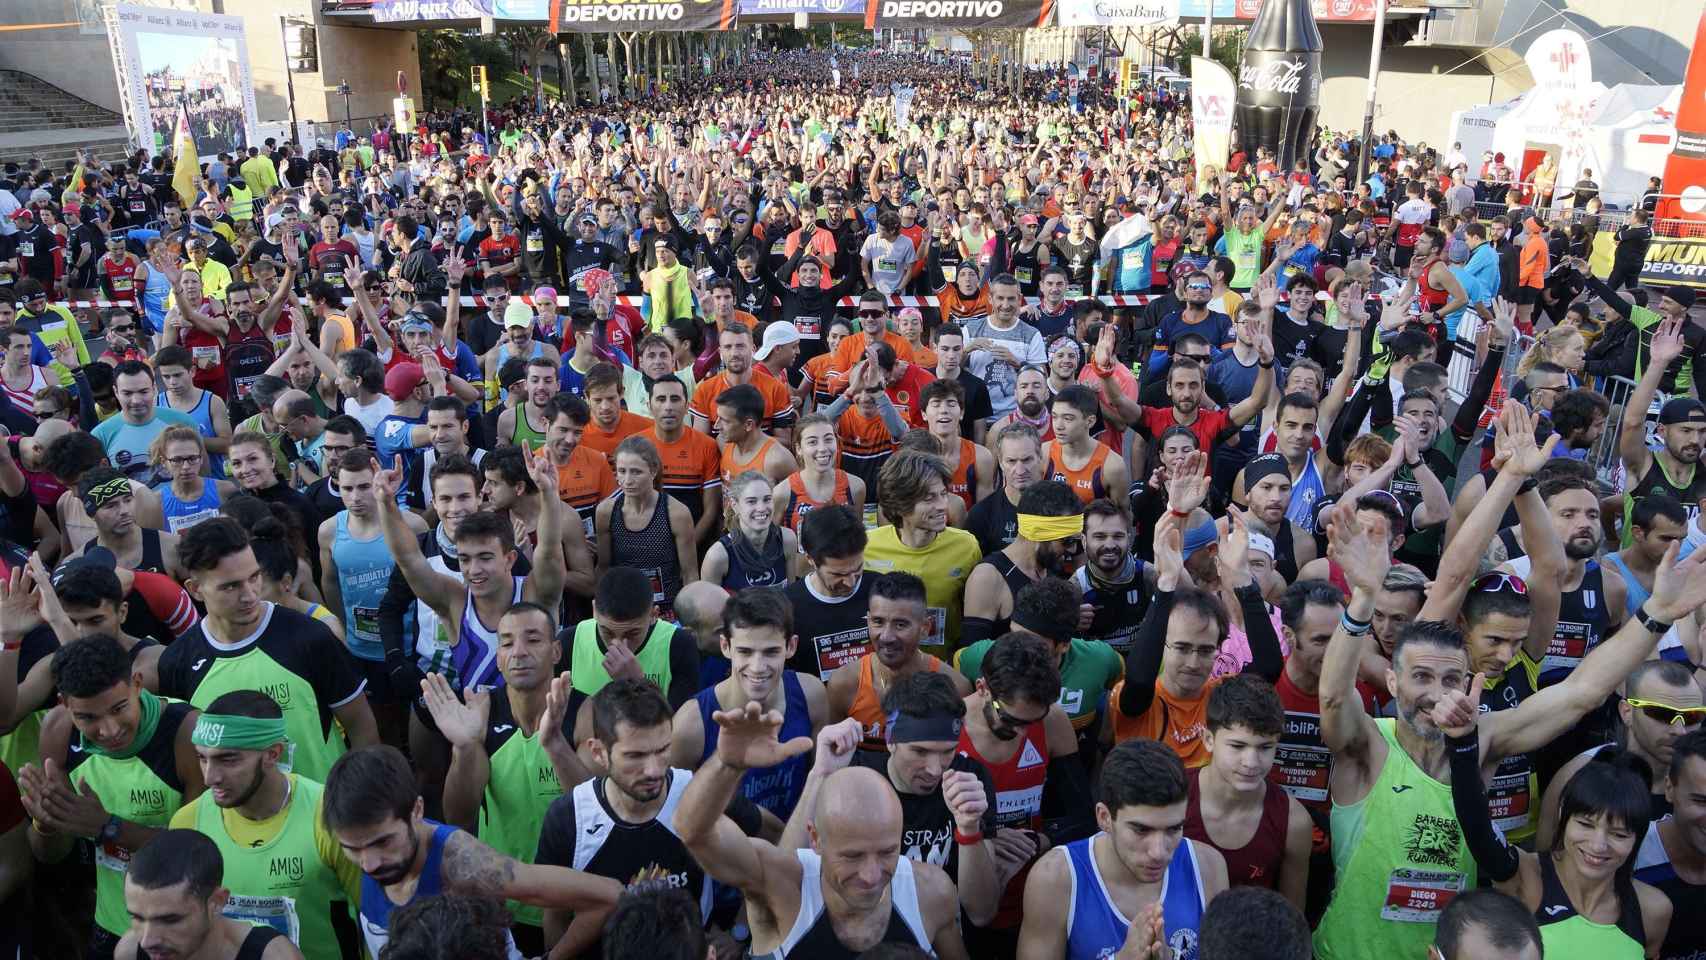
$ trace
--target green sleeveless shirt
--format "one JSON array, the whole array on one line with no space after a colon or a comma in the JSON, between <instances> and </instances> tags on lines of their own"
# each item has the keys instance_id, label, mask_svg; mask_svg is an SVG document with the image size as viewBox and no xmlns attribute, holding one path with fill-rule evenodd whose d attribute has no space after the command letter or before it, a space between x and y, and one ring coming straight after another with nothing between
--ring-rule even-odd
<instances>
[{"instance_id":1,"label":"green sleeveless shirt","mask_svg":"<svg viewBox=\"0 0 1706 960\"><path fill-rule=\"evenodd\" d=\"M182 802L185 786L177 770L175 748L179 729L193 709L185 703L167 701L162 704L160 720L151 741L133 756L122 760L85 752L80 738L74 737L66 761L74 788L87 783L109 814L145 827L165 829ZM124 897L124 880L132 852L115 844L93 844L96 870L96 925L118 937L129 931L131 924Z\"/></svg>"},{"instance_id":2,"label":"green sleeveless shirt","mask_svg":"<svg viewBox=\"0 0 1706 960\"><path fill-rule=\"evenodd\" d=\"M491 767L477 823L479 838L491 847L524 863L533 864L547 809L564 792L537 729L531 736L524 735L513 719L507 697L500 692L494 694L484 743ZM513 901L505 902L518 924L542 926L542 908Z\"/></svg>"},{"instance_id":3,"label":"green sleeveless shirt","mask_svg":"<svg viewBox=\"0 0 1706 960\"><path fill-rule=\"evenodd\" d=\"M511 443L525 450L536 450L542 448L546 440L545 432L534 429L528 420L525 404L520 404L515 409L514 426L512 430Z\"/></svg>"},{"instance_id":4,"label":"green sleeveless shirt","mask_svg":"<svg viewBox=\"0 0 1706 960\"><path fill-rule=\"evenodd\" d=\"M201 710L224 693L240 690L255 690L266 694L279 704L283 712L289 741L278 768L323 782L333 764L345 751L343 733L336 723L324 724L322 706L310 681L257 646L253 645L239 655L215 658L190 699Z\"/></svg>"},{"instance_id":5,"label":"green sleeveless shirt","mask_svg":"<svg viewBox=\"0 0 1706 960\"><path fill-rule=\"evenodd\" d=\"M1394 718L1378 718L1374 721L1388 746L1388 757L1368 795L1353 805L1333 804L1330 818L1333 858L1337 873L1333 897L1313 939L1319 960L1360 960L1371 957L1396 958L1423 956L1433 940L1439 914L1455 895L1476 885L1475 865L1455 816L1450 786L1427 775L1397 743Z\"/></svg>"},{"instance_id":6,"label":"green sleeveless shirt","mask_svg":"<svg viewBox=\"0 0 1706 960\"><path fill-rule=\"evenodd\" d=\"M275 836L260 847L241 845L231 838L224 824L224 813L206 792L192 802L193 828L214 840L224 858L224 885L233 894L223 912L227 917L278 930L298 946L308 960L342 960L343 953L331 922L333 909L349 910L345 893L334 870L322 861L316 835L323 785L295 774L288 775L293 783L286 820Z\"/></svg>"},{"instance_id":7,"label":"green sleeveless shirt","mask_svg":"<svg viewBox=\"0 0 1706 960\"><path fill-rule=\"evenodd\" d=\"M603 666L604 653L597 640L596 620L588 619L580 622L575 629L571 659L572 688L588 695L594 694L610 682L611 678ZM666 693L671 683L670 650L677 625L661 619L656 621L645 642L635 656L645 676Z\"/></svg>"}]
</instances>

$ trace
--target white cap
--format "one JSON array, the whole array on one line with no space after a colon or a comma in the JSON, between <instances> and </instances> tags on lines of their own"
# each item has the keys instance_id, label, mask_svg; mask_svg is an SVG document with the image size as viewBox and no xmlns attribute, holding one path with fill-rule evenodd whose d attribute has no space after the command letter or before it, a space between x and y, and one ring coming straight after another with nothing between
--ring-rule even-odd
<instances>
[{"instance_id":1,"label":"white cap","mask_svg":"<svg viewBox=\"0 0 1706 960\"><path fill-rule=\"evenodd\" d=\"M775 321L765 328L761 345L754 354L757 359L764 360L777 348L801 341L801 335L793 323L786 321Z\"/></svg>"}]
</instances>

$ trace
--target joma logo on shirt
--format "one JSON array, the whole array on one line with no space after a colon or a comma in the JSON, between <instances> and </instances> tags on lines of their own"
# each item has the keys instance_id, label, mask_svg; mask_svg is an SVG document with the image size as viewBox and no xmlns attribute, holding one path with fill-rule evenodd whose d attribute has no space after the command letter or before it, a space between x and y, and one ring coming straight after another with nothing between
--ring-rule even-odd
<instances>
[{"instance_id":1,"label":"joma logo on shirt","mask_svg":"<svg viewBox=\"0 0 1706 960\"><path fill-rule=\"evenodd\" d=\"M292 695L289 683L277 683L273 684L261 684L258 690L273 699L281 708L289 708L291 701Z\"/></svg>"},{"instance_id":2,"label":"joma logo on shirt","mask_svg":"<svg viewBox=\"0 0 1706 960\"><path fill-rule=\"evenodd\" d=\"M299 882L305 877L305 868L303 858L299 856L282 856L270 858L268 874L269 878L284 877L293 882Z\"/></svg>"}]
</instances>

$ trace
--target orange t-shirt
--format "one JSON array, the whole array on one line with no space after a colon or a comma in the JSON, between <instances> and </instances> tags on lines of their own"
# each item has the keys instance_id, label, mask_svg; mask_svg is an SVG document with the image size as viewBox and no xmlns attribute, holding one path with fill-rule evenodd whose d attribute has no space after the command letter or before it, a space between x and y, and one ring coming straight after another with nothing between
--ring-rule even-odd
<instances>
[{"instance_id":1,"label":"orange t-shirt","mask_svg":"<svg viewBox=\"0 0 1706 960\"><path fill-rule=\"evenodd\" d=\"M882 464L898 445L881 416L865 416L855 404L842 413L837 423L837 432L841 450L841 461L843 468L872 484Z\"/></svg>"},{"instance_id":2,"label":"orange t-shirt","mask_svg":"<svg viewBox=\"0 0 1706 960\"><path fill-rule=\"evenodd\" d=\"M613 467L616 447L627 437L644 432L652 426L651 419L623 409L613 431L606 432L593 417L583 432L581 446L603 454Z\"/></svg>"},{"instance_id":3,"label":"orange t-shirt","mask_svg":"<svg viewBox=\"0 0 1706 960\"><path fill-rule=\"evenodd\" d=\"M788 387L755 363L750 383L760 391L765 401L765 414L760 426L768 434L778 428L787 429L792 427L795 415ZM694 393L690 406L692 412L704 418L710 426L710 436L716 438L716 398L731 385L726 372L719 372L699 384Z\"/></svg>"},{"instance_id":4,"label":"orange t-shirt","mask_svg":"<svg viewBox=\"0 0 1706 960\"><path fill-rule=\"evenodd\" d=\"M835 351L833 367L841 374L843 383L845 382L845 374L863 358L868 346L873 340L866 332L859 332L843 339ZM898 361L914 362L914 351L912 345L897 333L885 330L882 335L882 342L888 343L894 350Z\"/></svg>"},{"instance_id":5,"label":"orange t-shirt","mask_svg":"<svg viewBox=\"0 0 1706 960\"><path fill-rule=\"evenodd\" d=\"M697 430L686 428L675 442L666 444L658 438L654 425L640 433L657 447L662 463L659 487L689 508L696 522L704 508L703 491L721 486L720 460L721 453L716 442Z\"/></svg>"},{"instance_id":6,"label":"orange t-shirt","mask_svg":"<svg viewBox=\"0 0 1706 960\"><path fill-rule=\"evenodd\" d=\"M991 306L987 286L980 287L976 295L969 298L962 295L957 285L950 282L937 292L943 323L963 324L971 318L988 316L991 310Z\"/></svg>"},{"instance_id":7,"label":"orange t-shirt","mask_svg":"<svg viewBox=\"0 0 1706 960\"><path fill-rule=\"evenodd\" d=\"M1116 684L1108 697L1113 722L1115 744L1137 738L1160 740L1175 752L1187 768L1201 767L1209 762L1209 752L1203 742L1206 735L1206 711L1210 695L1214 689L1227 675L1210 679L1196 698L1189 700L1176 699L1159 680L1155 683L1153 700L1142 716L1132 717L1120 712L1118 704L1124 681Z\"/></svg>"},{"instance_id":8,"label":"orange t-shirt","mask_svg":"<svg viewBox=\"0 0 1706 960\"><path fill-rule=\"evenodd\" d=\"M806 361L802 368L802 378L806 388L810 390L815 407L826 407L834 402L835 398L846 388L847 380L844 373L835 369L835 356L831 354L821 354Z\"/></svg>"},{"instance_id":9,"label":"orange t-shirt","mask_svg":"<svg viewBox=\"0 0 1706 960\"><path fill-rule=\"evenodd\" d=\"M598 451L589 449L584 442L573 450L568 463L556 466L560 499L576 509L590 540L595 509L598 503L616 491L616 486L610 464Z\"/></svg>"}]
</instances>

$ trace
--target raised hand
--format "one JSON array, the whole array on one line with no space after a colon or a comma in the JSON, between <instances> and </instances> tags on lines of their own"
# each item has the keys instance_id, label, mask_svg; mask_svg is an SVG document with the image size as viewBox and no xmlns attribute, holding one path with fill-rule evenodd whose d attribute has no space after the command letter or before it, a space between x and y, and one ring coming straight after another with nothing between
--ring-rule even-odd
<instances>
[{"instance_id":1,"label":"raised hand","mask_svg":"<svg viewBox=\"0 0 1706 960\"><path fill-rule=\"evenodd\" d=\"M1494 300L1492 307L1495 335L1499 344L1506 344L1510 342L1518 312L1518 308L1516 304L1501 297Z\"/></svg>"},{"instance_id":2,"label":"raised hand","mask_svg":"<svg viewBox=\"0 0 1706 960\"><path fill-rule=\"evenodd\" d=\"M375 476L376 483L381 493L385 498L394 499L403 486L404 482L404 469L400 456L393 455L391 467L381 469L377 458L371 458L371 463Z\"/></svg>"},{"instance_id":3,"label":"raised hand","mask_svg":"<svg viewBox=\"0 0 1706 960\"><path fill-rule=\"evenodd\" d=\"M1157 589L1170 590L1182 579L1184 571L1180 519L1167 512L1158 520L1152 533L1154 537L1153 548L1158 575L1157 580Z\"/></svg>"},{"instance_id":4,"label":"raised hand","mask_svg":"<svg viewBox=\"0 0 1706 960\"><path fill-rule=\"evenodd\" d=\"M1477 672L1470 682L1467 692L1448 688L1435 703L1432 713L1432 719L1435 726L1447 735L1460 738L1468 735L1476 729L1480 712L1480 702L1484 688L1485 674Z\"/></svg>"},{"instance_id":5,"label":"raised hand","mask_svg":"<svg viewBox=\"0 0 1706 960\"><path fill-rule=\"evenodd\" d=\"M1372 596L1381 588L1391 563L1390 544L1383 539L1378 541L1369 530L1358 523L1354 502L1343 502L1334 507L1328 529L1330 554L1343 570L1352 589L1361 590Z\"/></svg>"},{"instance_id":6,"label":"raised hand","mask_svg":"<svg viewBox=\"0 0 1706 960\"><path fill-rule=\"evenodd\" d=\"M818 734L813 770L825 775L848 766L863 737L863 727L858 719L849 717L837 723L823 727Z\"/></svg>"},{"instance_id":7,"label":"raised hand","mask_svg":"<svg viewBox=\"0 0 1706 960\"><path fill-rule=\"evenodd\" d=\"M772 766L813 749L813 740L808 737L796 737L783 744L777 737L784 718L778 710L763 711L759 704L752 702L739 709L713 712L712 718L720 726L716 755L727 766L739 770Z\"/></svg>"},{"instance_id":8,"label":"raised hand","mask_svg":"<svg viewBox=\"0 0 1706 960\"><path fill-rule=\"evenodd\" d=\"M1209 492L1210 478L1207 472L1207 455L1199 450L1189 455L1176 475L1170 476L1167 482L1168 498L1168 510L1179 513L1188 514L1202 504Z\"/></svg>"},{"instance_id":9,"label":"raised hand","mask_svg":"<svg viewBox=\"0 0 1706 960\"><path fill-rule=\"evenodd\" d=\"M1257 279L1255 288L1252 292L1261 308L1265 311L1272 311L1278 304L1280 297L1280 293L1276 276L1272 272L1263 274ZM1275 256L1277 260L1282 258L1280 251L1276 249ZM1290 255L1288 250L1285 255Z\"/></svg>"},{"instance_id":10,"label":"raised hand","mask_svg":"<svg viewBox=\"0 0 1706 960\"><path fill-rule=\"evenodd\" d=\"M1522 476L1531 477L1550 459L1553 450L1562 437L1556 433L1549 435L1544 444L1537 443L1535 437L1535 419L1521 402L1507 400L1501 411L1499 420L1503 423L1502 452L1506 455L1499 465L1500 470L1507 466ZM1495 455L1500 452L1501 437L1495 436Z\"/></svg>"},{"instance_id":11,"label":"raised hand","mask_svg":"<svg viewBox=\"0 0 1706 960\"><path fill-rule=\"evenodd\" d=\"M1668 318L1660 321L1656 328L1651 341L1650 354L1654 366L1667 367L1685 351L1685 345L1682 331L1685 320Z\"/></svg>"},{"instance_id":12,"label":"raised hand","mask_svg":"<svg viewBox=\"0 0 1706 960\"><path fill-rule=\"evenodd\" d=\"M1113 323L1103 325L1094 349L1094 362L1096 366L1104 370L1111 368L1114 364L1118 338L1118 332Z\"/></svg>"},{"instance_id":13,"label":"raised hand","mask_svg":"<svg viewBox=\"0 0 1706 960\"><path fill-rule=\"evenodd\" d=\"M1246 513L1235 505L1229 505L1227 513L1228 525L1226 533L1221 537L1217 553L1218 559L1228 577L1228 582L1234 586L1241 586L1250 577L1248 563L1249 533Z\"/></svg>"},{"instance_id":14,"label":"raised hand","mask_svg":"<svg viewBox=\"0 0 1706 960\"><path fill-rule=\"evenodd\" d=\"M22 567L13 567L8 576L0 577L0 636L21 638L43 621L39 611L39 597L34 572Z\"/></svg>"},{"instance_id":15,"label":"raised hand","mask_svg":"<svg viewBox=\"0 0 1706 960\"><path fill-rule=\"evenodd\" d=\"M573 692L572 676L566 672L554 677L549 684L544 711L539 722L539 730L542 746L549 747L561 744L565 739L562 728L567 712L567 707Z\"/></svg>"},{"instance_id":16,"label":"raised hand","mask_svg":"<svg viewBox=\"0 0 1706 960\"><path fill-rule=\"evenodd\" d=\"M429 672L421 682L422 698L440 732L452 746L476 746L483 743L490 709L490 693L469 688L464 691L464 699L460 699L442 674Z\"/></svg>"},{"instance_id":17,"label":"raised hand","mask_svg":"<svg viewBox=\"0 0 1706 960\"><path fill-rule=\"evenodd\" d=\"M1340 305L1340 312L1346 319L1346 326L1352 329L1360 330L1367 322L1369 318L1366 299L1366 288L1360 283L1346 285L1340 292L1344 297Z\"/></svg>"},{"instance_id":18,"label":"raised hand","mask_svg":"<svg viewBox=\"0 0 1706 960\"><path fill-rule=\"evenodd\" d=\"M559 498L559 477L555 466L550 460L547 450L541 447L538 451L525 458L530 476L539 492L542 505L547 507Z\"/></svg>"},{"instance_id":19,"label":"raised hand","mask_svg":"<svg viewBox=\"0 0 1706 960\"><path fill-rule=\"evenodd\" d=\"M467 267L467 262L459 256L453 255L445 260L444 267L447 281L452 288L458 287L462 281Z\"/></svg>"},{"instance_id":20,"label":"raised hand","mask_svg":"<svg viewBox=\"0 0 1706 960\"><path fill-rule=\"evenodd\" d=\"M1649 615L1663 622L1671 622L1706 604L1706 551L1697 551L1680 561L1675 559L1679 549L1676 543L1671 543L1655 573L1653 593L1644 605Z\"/></svg>"}]
</instances>

